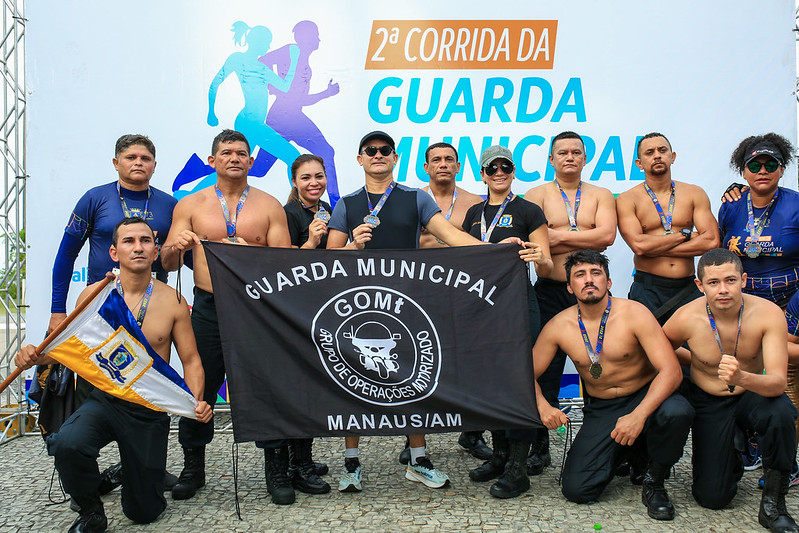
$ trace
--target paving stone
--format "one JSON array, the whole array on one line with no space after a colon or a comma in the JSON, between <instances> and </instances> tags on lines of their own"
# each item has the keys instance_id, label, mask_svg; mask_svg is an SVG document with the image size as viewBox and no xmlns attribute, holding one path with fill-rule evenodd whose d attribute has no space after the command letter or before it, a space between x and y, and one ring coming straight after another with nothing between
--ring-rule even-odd
<instances>
[{"instance_id":1,"label":"paving stone","mask_svg":"<svg viewBox=\"0 0 799 533\"><path fill-rule=\"evenodd\" d=\"M360 446L365 477L363 494L339 493L336 489L343 462L343 438L316 439L313 457L328 464L332 473L324 477L334 489L328 495L298 495L294 506L275 506L267 496L263 474L263 453L250 443L234 446L232 433L219 433L207 448L207 484L192 500L174 501L167 495L168 507L159 520L146 526L134 524L122 514L119 489L103 498L111 531L197 533L213 531L247 532L284 531L421 531L498 531L590 532L600 523L602 532L633 531L718 532L764 531L757 522L757 510L761 492L756 486L762 470L745 473L731 507L716 512L699 507L691 496L690 444L666 486L677 508L674 522L659 522L649 519L641 502L641 488L620 477L612 481L597 504L576 505L563 499L558 483L565 436L551 432L553 465L540 476L531 477L531 491L513 500L497 500L488 494L489 483L472 483L467 472L483 463L463 452L457 444L457 434L428 435L428 446L433 463L452 478L451 485L438 491L404 479L404 467L396 461L404 440L400 437L362 438ZM53 465L39 437L22 437L0 446L0 495L0 533L24 531L66 531L76 516L66 502L52 505L49 499L64 500L56 480L50 487ZM169 434L168 470L178 475L182 465L182 456L176 433ZM238 455L238 497L243 520L237 519L234 495L233 452ZM105 449L98 460L101 469L118 461L118 454L113 445ZM799 516L799 490L792 488L787 498L789 511Z\"/></svg>"}]
</instances>

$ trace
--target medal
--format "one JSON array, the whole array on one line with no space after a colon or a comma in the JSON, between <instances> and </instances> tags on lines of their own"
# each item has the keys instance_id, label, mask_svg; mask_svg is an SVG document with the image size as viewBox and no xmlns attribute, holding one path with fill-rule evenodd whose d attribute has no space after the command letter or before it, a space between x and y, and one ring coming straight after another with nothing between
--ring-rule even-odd
<instances>
[{"instance_id":1,"label":"medal","mask_svg":"<svg viewBox=\"0 0 799 533\"><path fill-rule=\"evenodd\" d=\"M326 211L320 200L316 205L317 210L314 214L313 219L317 219L327 223L331 217L330 213ZM302 200L297 199L299 203L304 210L309 210L311 207L305 205Z\"/></svg>"},{"instance_id":2,"label":"medal","mask_svg":"<svg viewBox=\"0 0 799 533\"><path fill-rule=\"evenodd\" d=\"M747 242L744 247L745 253L748 257L753 259L758 257L761 252L761 245L757 242Z\"/></svg>"},{"instance_id":3,"label":"medal","mask_svg":"<svg viewBox=\"0 0 799 533\"><path fill-rule=\"evenodd\" d=\"M380 223L380 219L377 216L380 211L389 197L396 184L393 180L381 197L376 206L373 207L365 185L364 190L370 212L364 217L363 221L374 229L378 227Z\"/></svg>"},{"instance_id":4,"label":"medal","mask_svg":"<svg viewBox=\"0 0 799 533\"><path fill-rule=\"evenodd\" d=\"M236 235L236 226L238 217L243 207L249 193L249 186L248 184L242 192L235 211L235 215L231 216L225 197L217 185L214 185L215 191L221 205L226 222L227 236L227 240L231 242L237 242Z\"/></svg>"},{"instance_id":5,"label":"medal","mask_svg":"<svg viewBox=\"0 0 799 533\"><path fill-rule=\"evenodd\" d=\"M596 349L593 348L585 327L581 317L581 312L578 304L578 315L577 317L578 323L587 353L591 362L589 369L589 373L593 379L599 379L602 374L602 368L599 362L600 355L603 347L603 343L606 330L606 326L610 311L612 298L608 294L608 301L607 306L601 318L598 332L598 336L596 345Z\"/></svg>"},{"instance_id":6,"label":"medal","mask_svg":"<svg viewBox=\"0 0 799 533\"><path fill-rule=\"evenodd\" d=\"M376 215L370 214L365 216L363 220L366 224L370 225L373 229L380 225L380 220Z\"/></svg>"},{"instance_id":7,"label":"medal","mask_svg":"<svg viewBox=\"0 0 799 533\"><path fill-rule=\"evenodd\" d=\"M723 358L724 353L714 317L710 308L709 303L706 303L706 310L711 328L722 356ZM737 349L741 331L742 317L744 308L744 304L742 300L738 318L738 327L733 355L737 360ZM728 385L728 391L732 394L735 390L735 385Z\"/></svg>"},{"instance_id":8,"label":"medal","mask_svg":"<svg viewBox=\"0 0 799 533\"><path fill-rule=\"evenodd\" d=\"M569 226L571 227L567 230L571 232L580 231L580 229L578 227L574 226Z\"/></svg>"},{"instance_id":9,"label":"medal","mask_svg":"<svg viewBox=\"0 0 799 533\"><path fill-rule=\"evenodd\" d=\"M747 225L749 236L744 245L744 252L749 258L754 259L758 257L762 251L762 247L758 241L761 234L768 223L770 212L779 195L779 189L777 189L769 204L761 215L755 220L753 207L751 201L751 193L747 195L747 212L748 216Z\"/></svg>"},{"instance_id":10,"label":"medal","mask_svg":"<svg viewBox=\"0 0 799 533\"><path fill-rule=\"evenodd\" d=\"M667 235L674 233L671 228L672 224L673 213L675 202L675 185L673 181L671 183L671 192L667 210L665 214L655 194L646 182L643 184L646 191L653 203L661 220L661 224L664 230L664 234Z\"/></svg>"},{"instance_id":11,"label":"medal","mask_svg":"<svg viewBox=\"0 0 799 533\"><path fill-rule=\"evenodd\" d=\"M326 223L330 220L331 216L320 204L318 211L315 213L314 218L322 221Z\"/></svg>"}]
</instances>

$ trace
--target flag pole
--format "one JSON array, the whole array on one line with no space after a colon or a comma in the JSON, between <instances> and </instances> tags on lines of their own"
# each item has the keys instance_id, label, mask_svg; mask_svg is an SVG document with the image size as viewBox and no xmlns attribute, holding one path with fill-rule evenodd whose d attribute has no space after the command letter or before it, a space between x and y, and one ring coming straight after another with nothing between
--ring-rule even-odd
<instances>
[{"instance_id":1,"label":"flag pole","mask_svg":"<svg viewBox=\"0 0 799 533\"><path fill-rule=\"evenodd\" d=\"M77 307L61 322L36 348L37 355L54 339L64 331L69 325L105 288L115 277L111 272L107 272L105 277ZM23 368L17 367L0 385L0 394L23 372Z\"/></svg>"}]
</instances>

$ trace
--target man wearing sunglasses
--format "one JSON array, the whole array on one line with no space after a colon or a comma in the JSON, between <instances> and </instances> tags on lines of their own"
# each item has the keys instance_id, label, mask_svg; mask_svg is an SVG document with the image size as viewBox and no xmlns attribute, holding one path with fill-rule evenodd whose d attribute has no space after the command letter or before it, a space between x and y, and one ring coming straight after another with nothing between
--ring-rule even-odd
<instances>
[{"instance_id":1,"label":"man wearing sunglasses","mask_svg":"<svg viewBox=\"0 0 799 533\"><path fill-rule=\"evenodd\" d=\"M398 159L393 138L383 131L374 131L365 135L359 143L357 161L363 168L365 176L365 187L342 197L336 205L329 224L327 249L414 249L419 247L421 233L423 226L434 237L451 246L484 244L455 227L440 213L440 209L427 192L398 184L394 181L393 170ZM425 435L409 435L410 458L405 477L436 489L445 486L450 479L435 468L425 454ZM345 437L345 469L338 488L343 492L357 492L362 490L358 445L360 437ZM533 248L525 247L519 253L527 261L533 252ZM523 244L521 240L515 238L512 242Z\"/></svg>"},{"instance_id":2,"label":"man wearing sunglasses","mask_svg":"<svg viewBox=\"0 0 799 533\"><path fill-rule=\"evenodd\" d=\"M580 135L571 131L564 131L553 137L549 160L555 171L555 181L531 188L523 198L540 206L547 218L549 243L554 268L548 277L538 277L535 287L540 309L542 327L558 313L576 303L575 296L568 291L565 262L569 254L579 250L589 249L603 251L614 242L616 234L616 207L612 193L607 189L583 182L581 176L586 160L585 146ZM552 407L558 407L558 400L566 356L562 350L558 350L552 362L544 374L538 380L544 396ZM544 428L539 430L527 462L528 475L539 475L551 462L548 430Z\"/></svg>"},{"instance_id":3,"label":"man wearing sunglasses","mask_svg":"<svg viewBox=\"0 0 799 533\"><path fill-rule=\"evenodd\" d=\"M711 210L709 198L699 186L673 181L670 169L676 157L667 138L661 134L653 132L643 136L638 143L636 165L645 173L645 182L619 195L617 199L620 233L635 255L634 260L635 273L628 297L643 304L651 310L662 326L679 307L701 296L694 282L694 258L719 245L718 224Z\"/></svg>"}]
</instances>

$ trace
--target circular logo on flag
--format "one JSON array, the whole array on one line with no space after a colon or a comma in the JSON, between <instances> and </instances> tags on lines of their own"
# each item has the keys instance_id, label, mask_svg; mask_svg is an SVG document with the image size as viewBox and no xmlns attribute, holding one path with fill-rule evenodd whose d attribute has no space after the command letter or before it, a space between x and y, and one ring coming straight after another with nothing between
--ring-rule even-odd
<instances>
[{"instance_id":1,"label":"circular logo on flag","mask_svg":"<svg viewBox=\"0 0 799 533\"><path fill-rule=\"evenodd\" d=\"M370 286L346 290L329 299L317 312L312 324L312 336L322 363L329 376L348 393L370 403L380 405L399 405L414 402L429 396L436 389L441 368L441 348L437 332L431 319L420 305L403 293L386 287Z\"/></svg>"}]
</instances>

